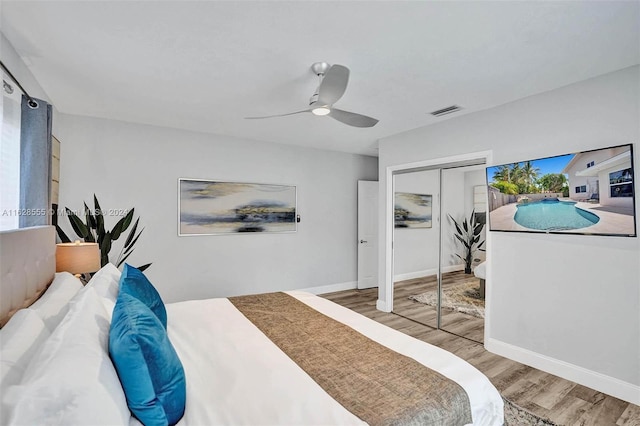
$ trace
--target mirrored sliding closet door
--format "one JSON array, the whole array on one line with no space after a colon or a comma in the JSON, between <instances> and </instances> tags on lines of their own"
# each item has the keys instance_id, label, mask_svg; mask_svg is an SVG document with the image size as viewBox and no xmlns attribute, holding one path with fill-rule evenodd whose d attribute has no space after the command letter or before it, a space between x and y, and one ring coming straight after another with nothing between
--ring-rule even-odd
<instances>
[{"instance_id":1,"label":"mirrored sliding closet door","mask_svg":"<svg viewBox=\"0 0 640 426\"><path fill-rule=\"evenodd\" d=\"M394 174L394 224L393 241L394 313L431 327L444 330L475 341L482 342L484 333L484 282L474 274L474 269L485 260L485 246L486 184L484 163L477 162L441 165L427 169L409 170Z\"/></svg>"},{"instance_id":2,"label":"mirrored sliding closet door","mask_svg":"<svg viewBox=\"0 0 640 426\"><path fill-rule=\"evenodd\" d=\"M438 268L440 228L439 205L440 193L440 169L414 171L394 176L394 233L393 237L394 269L394 312L398 314L432 327L437 328Z\"/></svg>"}]
</instances>

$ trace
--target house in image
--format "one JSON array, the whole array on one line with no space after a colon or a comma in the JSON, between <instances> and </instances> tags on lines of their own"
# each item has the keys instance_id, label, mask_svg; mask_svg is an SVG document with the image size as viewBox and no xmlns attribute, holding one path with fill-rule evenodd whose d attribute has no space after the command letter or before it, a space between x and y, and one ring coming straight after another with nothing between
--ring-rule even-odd
<instances>
[{"instance_id":1,"label":"house in image","mask_svg":"<svg viewBox=\"0 0 640 426\"><path fill-rule=\"evenodd\" d=\"M601 206L619 207L621 211L627 210L633 212L633 176L631 150L629 146L592 151L588 151L576 154L561 172L568 174L570 198L577 201L597 201Z\"/></svg>"}]
</instances>

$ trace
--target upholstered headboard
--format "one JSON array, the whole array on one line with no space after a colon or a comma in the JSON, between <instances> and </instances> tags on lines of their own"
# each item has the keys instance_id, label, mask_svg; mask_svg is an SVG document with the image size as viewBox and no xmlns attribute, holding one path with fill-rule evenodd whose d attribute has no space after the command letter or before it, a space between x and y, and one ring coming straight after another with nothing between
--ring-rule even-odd
<instances>
[{"instance_id":1,"label":"upholstered headboard","mask_svg":"<svg viewBox=\"0 0 640 426\"><path fill-rule=\"evenodd\" d=\"M51 226L41 226L0 232L0 326L4 325L14 312L33 303L53 280L55 273L55 255L56 251L55 238L55 228Z\"/></svg>"}]
</instances>

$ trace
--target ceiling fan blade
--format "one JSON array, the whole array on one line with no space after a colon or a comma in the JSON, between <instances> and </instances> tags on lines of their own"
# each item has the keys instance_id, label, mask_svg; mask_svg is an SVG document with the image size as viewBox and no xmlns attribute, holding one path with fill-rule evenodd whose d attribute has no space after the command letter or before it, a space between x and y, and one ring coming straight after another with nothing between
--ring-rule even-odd
<instances>
[{"instance_id":1,"label":"ceiling fan blade","mask_svg":"<svg viewBox=\"0 0 640 426\"><path fill-rule=\"evenodd\" d=\"M340 65L333 65L326 73L318 89L318 99L317 103L321 105L332 105L342 97L347 87L349 76L349 70L347 67Z\"/></svg>"},{"instance_id":2,"label":"ceiling fan blade","mask_svg":"<svg viewBox=\"0 0 640 426\"><path fill-rule=\"evenodd\" d=\"M377 124L379 120L366 116L359 114L346 111L334 108L331 108L331 112L327 115L345 124L361 128L372 127Z\"/></svg>"},{"instance_id":3,"label":"ceiling fan blade","mask_svg":"<svg viewBox=\"0 0 640 426\"><path fill-rule=\"evenodd\" d=\"M290 113L274 115L267 116L247 117L243 117L246 119L261 119L279 117L287 116L302 113L309 112L312 110L308 109L307 110L303 110Z\"/></svg>"}]
</instances>

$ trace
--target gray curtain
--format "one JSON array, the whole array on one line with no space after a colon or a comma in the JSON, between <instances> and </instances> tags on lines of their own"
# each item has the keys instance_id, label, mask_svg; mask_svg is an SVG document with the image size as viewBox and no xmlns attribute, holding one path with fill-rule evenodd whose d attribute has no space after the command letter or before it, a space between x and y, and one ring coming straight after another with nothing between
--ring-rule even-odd
<instances>
[{"instance_id":1,"label":"gray curtain","mask_svg":"<svg viewBox=\"0 0 640 426\"><path fill-rule=\"evenodd\" d=\"M21 114L20 169L20 207L19 228L44 225L49 225L51 221L50 186L51 181L52 133L52 108L50 104L39 99L35 99L38 105L35 109L29 106L27 98L23 95Z\"/></svg>"}]
</instances>

